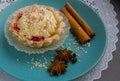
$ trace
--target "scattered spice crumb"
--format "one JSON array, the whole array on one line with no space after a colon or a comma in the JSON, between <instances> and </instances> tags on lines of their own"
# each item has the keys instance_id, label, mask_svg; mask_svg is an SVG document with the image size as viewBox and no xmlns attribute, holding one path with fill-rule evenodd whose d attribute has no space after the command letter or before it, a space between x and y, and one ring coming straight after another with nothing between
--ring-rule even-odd
<instances>
[{"instance_id":1,"label":"scattered spice crumb","mask_svg":"<svg viewBox=\"0 0 120 81\"><path fill-rule=\"evenodd\" d=\"M77 56L80 56L78 53Z\"/></svg>"},{"instance_id":2,"label":"scattered spice crumb","mask_svg":"<svg viewBox=\"0 0 120 81\"><path fill-rule=\"evenodd\" d=\"M47 69L49 67L46 66L43 68Z\"/></svg>"},{"instance_id":3,"label":"scattered spice crumb","mask_svg":"<svg viewBox=\"0 0 120 81\"><path fill-rule=\"evenodd\" d=\"M66 48L69 50L72 50L71 47Z\"/></svg>"},{"instance_id":4,"label":"scattered spice crumb","mask_svg":"<svg viewBox=\"0 0 120 81\"><path fill-rule=\"evenodd\" d=\"M64 48L64 45L62 45L61 48Z\"/></svg>"},{"instance_id":5,"label":"scattered spice crumb","mask_svg":"<svg viewBox=\"0 0 120 81\"><path fill-rule=\"evenodd\" d=\"M32 58L31 61L34 61L34 58Z\"/></svg>"},{"instance_id":6,"label":"scattered spice crumb","mask_svg":"<svg viewBox=\"0 0 120 81\"><path fill-rule=\"evenodd\" d=\"M90 47L90 43L89 42L83 45L84 46Z\"/></svg>"},{"instance_id":7,"label":"scattered spice crumb","mask_svg":"<svg viewBox=\"0 0 120 81\"><path fill-rule=\"evenodd\" d=\"M55 58L53 56L50 58Z\"/></svg>"},{"instance_id":8,"label":"scattered spice crumb","mask_svg":"<svg viewBox=\"0 0 120 81\"><path fill-rule=\"evenodd\" d=\"M47 60L45 56L44 59L45 60Z\"/></svg>"},{"instance_id":9,"label":"scattered spice crumb","mask_svg":"<svg viewBox=\"0 0 120 81\"><path fill-rule=\"evenodd\" d=\"M75 47L74 52L78 53L82 52L87 53L86 49L85 51L85 46L90 47L90 43L86 43L85 45L80 46L79 41L74 38L72 39L70 39L68 45L67 43L68 47L70 47L72 43L74 45L72 45L74 49Z\"/></svg>"},{"instance_id":10,"label":"scattered spice crumb","mask_svg":"<svg viewBox=\"0 0 120 81\"><path fill-rule=\"evenodd\" d=\"M80 62L80 60L77 61Z\"/></svg>"},{"instance_id":11,"label":"scattered spice crumb","mask_svg":"<svg viewBox=\"0 0 120 81\"><path fill-rule=\"evenodd\" d=\"M29 68L31 69L32 70L36 67L33 66Z\"/></svg>"},{"instance_id":12,"label":"scattered spice crumb","mask_svg":"<svg viewBox=\"0 0 120 81\"><path fill-rule=\"evenodd\" d=\"M31 62L26 62L28 64Z\"/></svg>"},{"instance_id":13,"label":"scattered spice crumb","mask_svg":"<svg viewBox=\"0 0 120 81\"><path fill-rule=\"evenodd\" d=\"M18 57L16 60L17 61L19 61Z\"/></svg>"},{"instance_id":14,"label":"scattered spice crumb","mask_svg":"<svg viewBox=\"0 0 120 81\"><path fill-rule=\"evenodd\" d=\"M46 60L45 64L49 63L47 62Z\"/></svg>"},{"instance_id":15,"label":"scattered spice crumb","mask_svg":"<svg viewBox=\"0 0 120 81\"><path fill-rule=\"evenodd\" d=\"M43 58L41 59L38 58L34 59L36 58L31 58L30 62L26 62L33 65L32 66L30 69L37 68L45 68L46 70L47 66L48 62L47 63L47 59L44 55L40 56Z\"/></svg>"}]
</instances>

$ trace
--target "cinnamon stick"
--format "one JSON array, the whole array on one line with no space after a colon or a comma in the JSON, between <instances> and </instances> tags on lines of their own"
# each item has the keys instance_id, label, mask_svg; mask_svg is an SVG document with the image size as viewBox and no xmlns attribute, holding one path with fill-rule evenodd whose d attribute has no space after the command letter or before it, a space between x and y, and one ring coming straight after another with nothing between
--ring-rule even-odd
<instances>
[{"instance_id":1,"label":"cinnamon stick","mask_svg":"<svg viewBox=\"0 0 120 81\"><path fill-rule=\"evenodd\" d=\"M60 11L64 13L64 14L68 19L70 23L71 27L71 29L73 32L78 38L81 43L84 44L90 41L90 38L87 34L76 21L70 14L67 10L66 8L62 8Z\"/></svg>"},{"instance_id":2,"label":"cinnamon stick","mask_svg":"<svg viewBox=\"0 0 120 81\"><path fill-rule=\"evenodd\" d=\"M65 5L65 7L69 12L76 20L81 26L84 30L91 38L95 36L95 33L94 32L89 26L82 18L75 10L70 4L70 3L67 2Z\"/></svg>"}]
</instances>

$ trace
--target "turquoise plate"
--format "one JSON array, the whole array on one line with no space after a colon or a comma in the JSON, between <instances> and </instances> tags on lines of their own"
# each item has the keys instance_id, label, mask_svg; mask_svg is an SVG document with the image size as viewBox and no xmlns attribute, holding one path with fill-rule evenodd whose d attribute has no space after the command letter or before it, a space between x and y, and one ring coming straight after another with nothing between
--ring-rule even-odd
<instances>
[{"instance_id":1,"label":"turquoise plate","mask_svg":"<svg viewBox=\"0 0 120 81\"><path fill-rule=\"evenodd\" d=\"M14 3L9 6L3 11L0 14L0 55L0 68L8 74L18 79L26 81L63 81L72 80L79 77L83 75L92 69L100 60L104 54L104 53L106 46L107 39L105 27L101 19L100 18L92 9L81 2L77 0L18 0L18 1ZM32 62L38 60L36 61L41 61L42 64L45 60L47 57L47 66L51 65L50 64L51 57L55 56L55 52L53 51L49 51L44 54L36 55L28 55L23 52L21 52L17 51L14 47L9 45L4 35L4 25L6 21L9 16L10 15L18 9L24 7L28 5L31 5L36 3L42 5L46 5L51 6L59 10L59 9L63 7L66 2L70 2L71 4L77 11L82 17L91 27L94 31L95 31L96 35L90 42L90 47L88 47L82 46L83 49L84 47L84 50L78 50L79 47L80 48L81 48L81 45L79 42L75 42L76 41L74 36L70 33L67 39L64 44L64 48L70 48L78 55L77 58L81 61L74 64L70 63L68 65L67 72L59 76L50 76L48 71L44 68L37 67L33 67L33 63L32 65L31 60ZM77 43L78 46L75 46L77 45L74 43ZM42 57L46 57L44 58ZM33 58L35 59L32 59Z\"/></svg>"}]
</instances>

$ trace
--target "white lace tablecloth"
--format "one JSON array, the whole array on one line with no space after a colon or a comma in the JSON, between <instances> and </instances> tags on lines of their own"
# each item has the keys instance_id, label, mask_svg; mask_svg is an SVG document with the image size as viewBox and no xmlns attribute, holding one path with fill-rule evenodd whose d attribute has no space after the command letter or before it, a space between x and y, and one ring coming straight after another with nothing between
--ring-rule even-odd
<instances>
[{"instance_id":1,"label":"white lace tablecloth","mask_svg":"<svg viewBox=\"0 0 120 81\"><path fill-rule=\"evenodd\" d=\"M118 22L116 18L114 17L116 17L116 13L115 13L113 5L110 2L110 0L80 0L82 1L86 4L90 6L99 14L105 25L107 30L108 36L108 45L104 56L101 61L97 64L97 66L85 75L79 78L75 79L75 81L92 81L96 79L99 79L101 76L101 72L106 69L108 68L108 63L111 59L112 61L113 55L112 57L112 52L116 50L116 48L115 44L118 40L117 36L116 36L119 31L116 26L117 26ZM18 81L18 80L4 73L5 72L0 71L0 81ZM0 0L0 11L1 11L7 6L15 0Z\"/></svg>"}]
</instances>

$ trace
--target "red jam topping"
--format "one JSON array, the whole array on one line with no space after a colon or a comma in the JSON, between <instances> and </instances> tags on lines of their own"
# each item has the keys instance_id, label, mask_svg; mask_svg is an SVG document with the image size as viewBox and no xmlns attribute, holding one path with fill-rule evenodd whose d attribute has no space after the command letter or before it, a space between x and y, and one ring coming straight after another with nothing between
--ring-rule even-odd
<instances>
[{"instance_id":1,"label":"red jam topping","mask_svg":"<svg viewBox=\"0 0 120 81\"><path fill-rule=\"evenodd\" d=\"M21 29L19 28L17 23L14 23L14 24L13 28L18 31Z\"/></svg>"},{"instance_id":2,"label":"red jam topping","mask_svg":"<svg viewBox=\"0 0 120 81\"><path fill-rule=\"evenodd\" d=\"M32 39L30 40L36 41L40 41L44 39L44 37L38 36L32 36Z\"/></svg>"}]
</instances>

